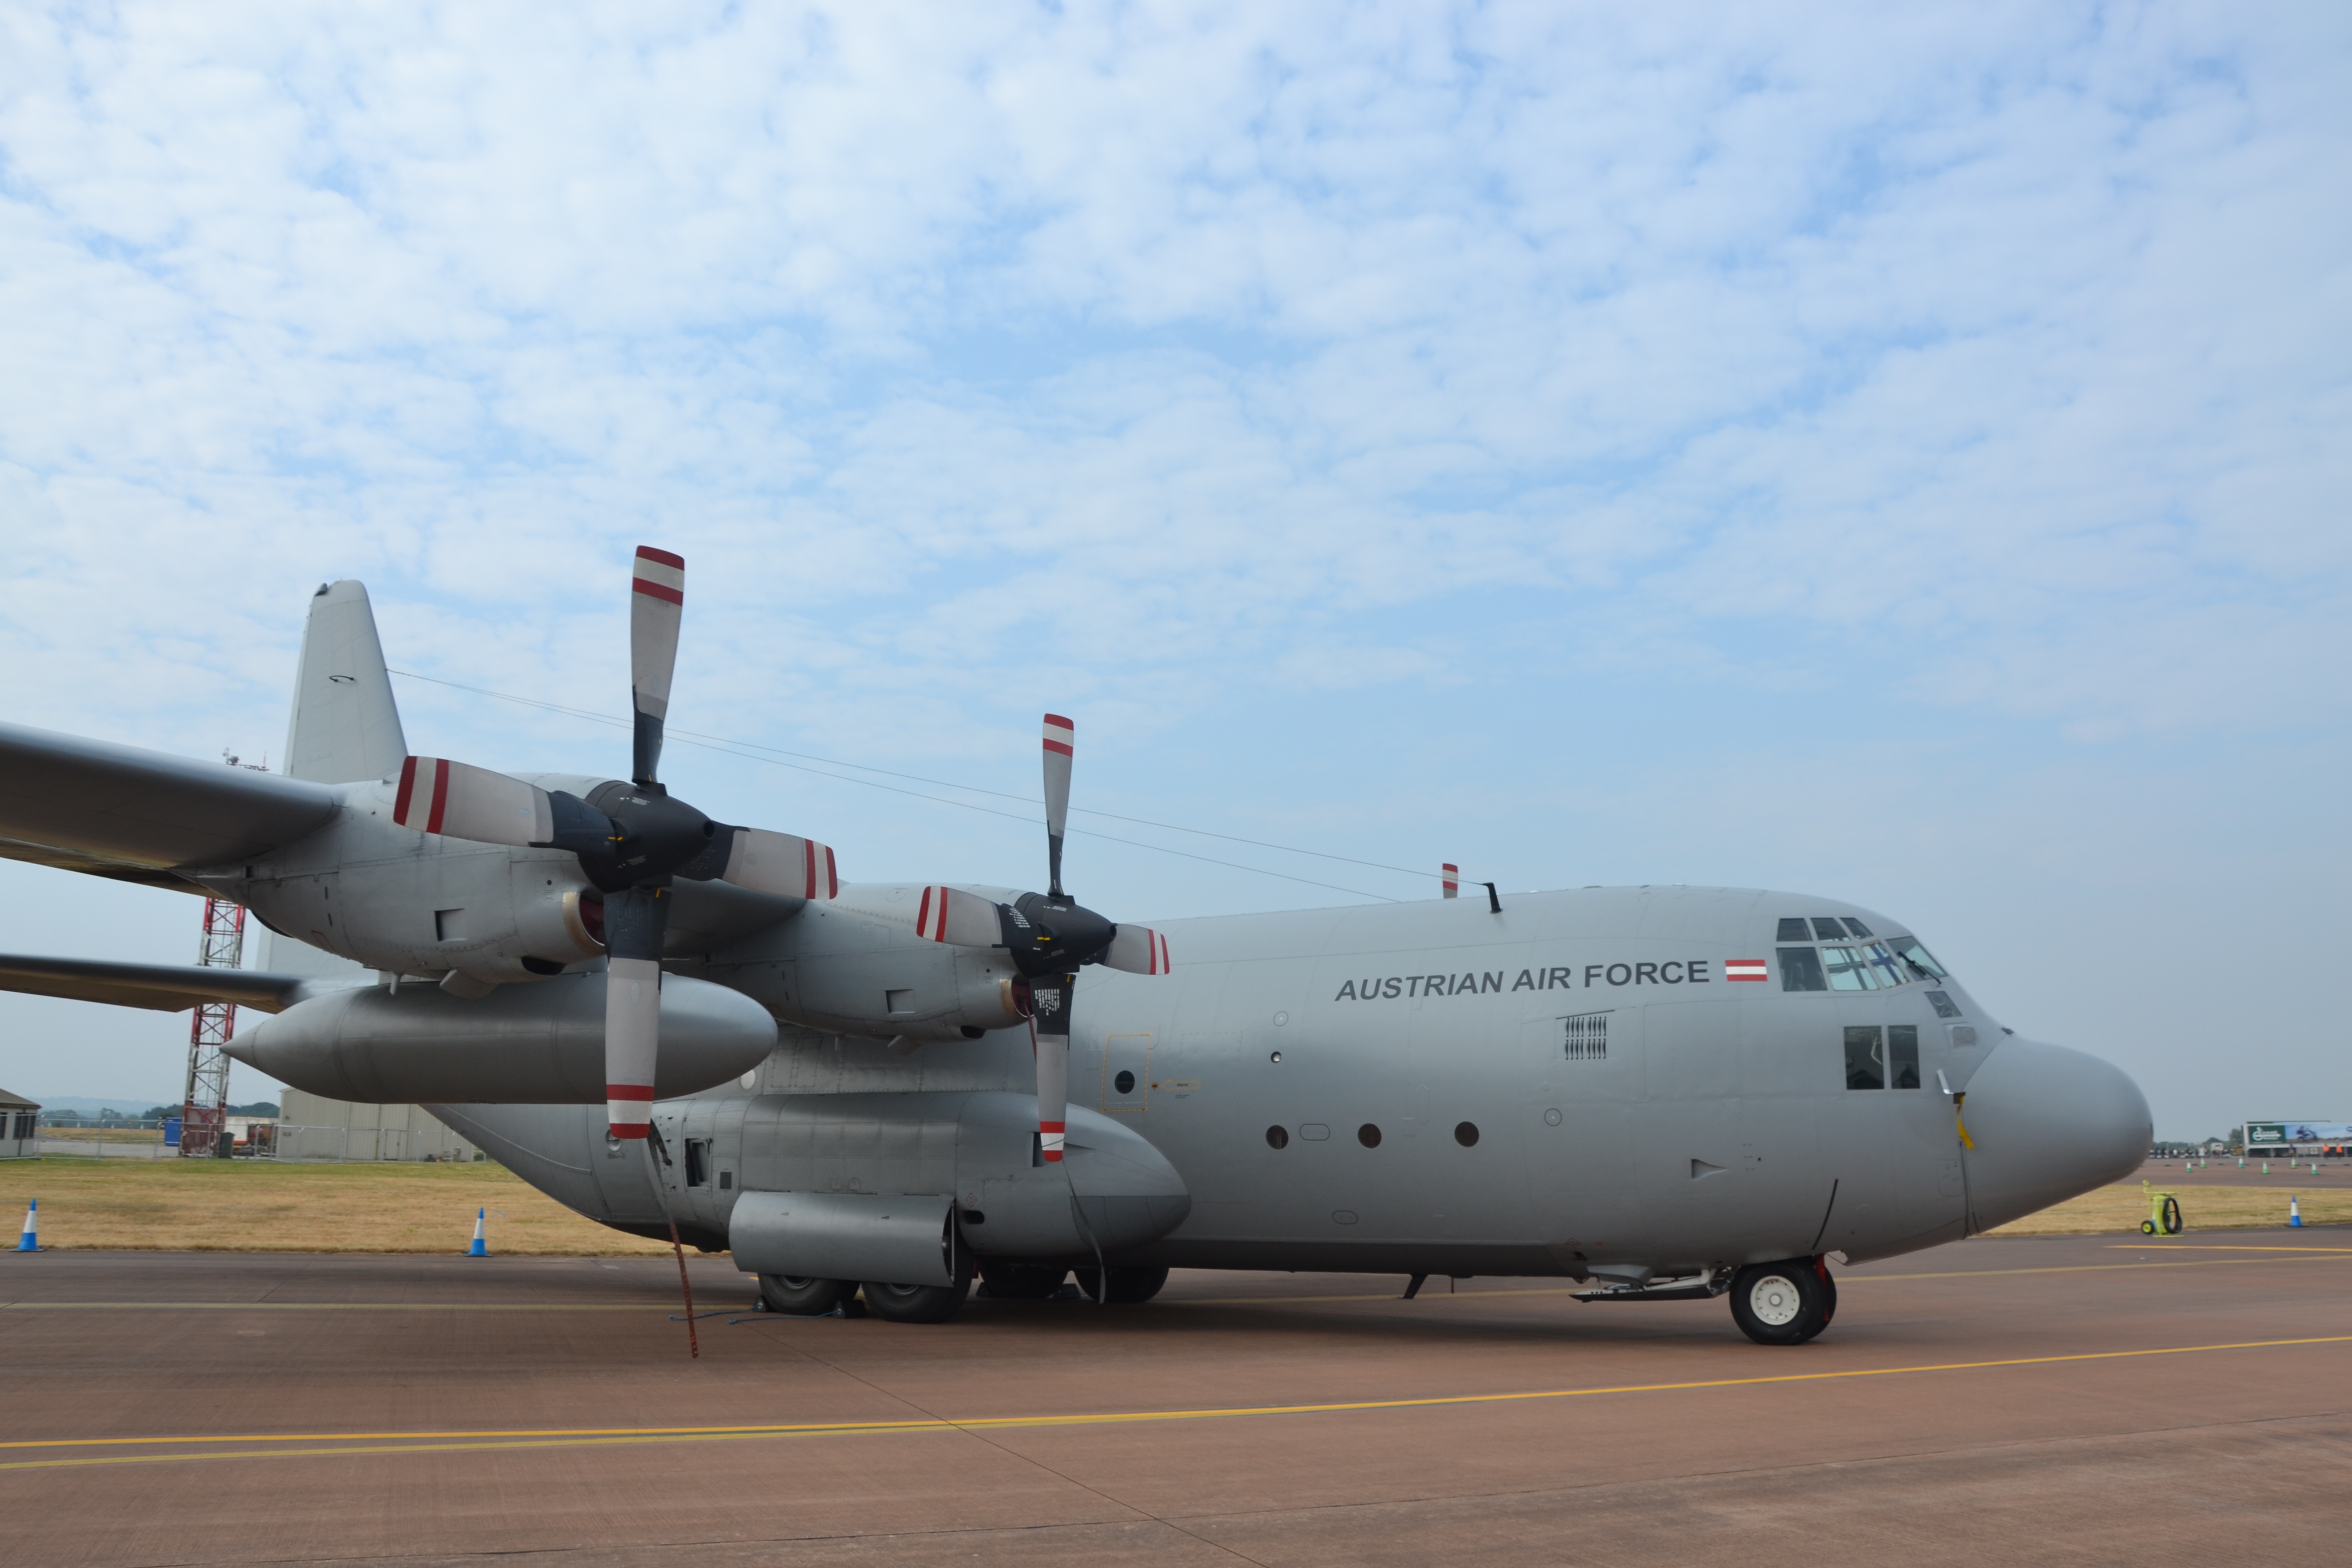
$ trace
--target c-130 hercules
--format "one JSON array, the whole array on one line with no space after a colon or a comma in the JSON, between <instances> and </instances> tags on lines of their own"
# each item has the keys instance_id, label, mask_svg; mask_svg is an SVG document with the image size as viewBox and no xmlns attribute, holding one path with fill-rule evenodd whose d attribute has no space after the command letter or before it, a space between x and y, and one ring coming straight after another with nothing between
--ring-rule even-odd
<instances>
[{"instance_id":1,"label":"c-130 hercules","mask_svg":"<svg viewBox=\"0 0 2352 1568\"><path fill-rule=\"evenodd\" d=\"M2149 1147L2150 1113L2132 1080L2104 1061L2005 1030L1898 921L1833 900L1735 889L1604 889L1127 925L1078 906L1060 886L1074 727L1045 719L1049 890L842 882L831 849L803 837L718 824L667 793L656 775L683 599L683 561L640 549L631 592L635 731L632 777L514 776L408 753L364 587L324 584L310 603L284 777L0 724L0 854L239 901L278 934L271 970L237 972L27 957L0 958L0 988L168 1010L220 998L277 1015L235 1039L230 1054L299 1089L353 1101L419 1102L552 1198L619 1230L730 1249L773 1310L825 1313L856 1297L885 1319L937 1322L958 1310L978 1271L992 1297L1052 1295L1073 1269L1097 1301L1148 1300L1172 1266L1403 1274L1566 1276L1592 1301L1727 1297L1738 1327L1761 1344L1803 1343L1830 1323L1837 1296L1827 1261L1881 1258L1974 1234L2127 1174Z\"/></svg>"}]
</instances>

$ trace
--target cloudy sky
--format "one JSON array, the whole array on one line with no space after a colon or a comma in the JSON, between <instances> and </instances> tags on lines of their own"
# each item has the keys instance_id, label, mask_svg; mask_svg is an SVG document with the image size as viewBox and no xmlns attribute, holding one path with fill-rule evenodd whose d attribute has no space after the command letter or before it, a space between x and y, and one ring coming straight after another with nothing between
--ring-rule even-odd
<instances>
[{"instance_id":1,"label":"cloudy sky","mask_svg":"<svg viewBox=\"0 0 2352 1568\"><path fill-rule=\"evenodd\" d=\"M682 552L691 580L674 723L798 758L673 749L676 787L712 812L830 840L850 876L1034 881L1043 837L1016 802L805 759L1033 795L1038 710L1078 718L1082 806L1414 869L1449 858L1511 889L1624 882L1751 884L1846 896L1913 923L2009 1024L2126 1064L2176 1136L2266 1114L2352 1117L2352 1056L2331 981L2345 967L2352 384L2352 13L2333 6L1973 5L1965 6L902 5L839 6L13 5L0 10L0 641L13 720L201 755L278 756L307 595L329 577L369 584L415 746L511 769L621 770L618 731L421 678L615 715L626 710L625 563L641 541ZM1131 918L1429 896L1426 878L1094 816L1070 851L1074 889ZM34 1095L176 1096L184 1018L0 999L0 1083ZM0 863L0 948L190 961L194 901Z\"/></svg>"}]
</instances>

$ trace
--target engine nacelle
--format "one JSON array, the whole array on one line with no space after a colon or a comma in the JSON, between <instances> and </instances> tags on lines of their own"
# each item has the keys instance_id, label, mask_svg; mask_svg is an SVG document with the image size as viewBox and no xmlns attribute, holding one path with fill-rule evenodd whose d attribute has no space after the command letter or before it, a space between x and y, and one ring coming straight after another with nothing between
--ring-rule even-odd
<instances>
[{"instance_id":1,"label":"engine nacelle","mask_svg":"<svg viewBox=\"0 0 2352 1568\"><path fill-rule=\"evenodd\" d=\"M478 980L500 984L547 977L569 965L603 955L601 896L589 888L551 887L484 908L437 911L444 947L436 956L449 968Z\"/></svg>"},{"instance_id":2,"label":"engine nacelle","mask_svg":"<svg viewBox=\"0 0 2352 1568\"><path fill-rule=\"evenodd\" d=\"M919 885L845 885L840 899L794 922L791 934L799 983L790 1005L779 1009L814 1028L915 1043L946 1043L1019 1025L1028 1015L1028 986L1004 949L950 946L919 937L914 928Z\"/></svg>"},{"instance_id":3,"label":"engine nacelle","mask_svg":"<svg viewBox=\"0 0 2352 1568\"><path fill-rule=\"evenodd\" d=\"M556 977L541 984L502 988L478 999L462 999L428 984L357 987L305 1000L227 1042L226 1054L300 1089L335 1099L369 1103L435 1102L601 1104L605 1098L604 973ZM723 985L667 974L661 986L656 1094L664 1099L698 1092L749 1072L767 1058L778 1041L775 1021L760 1005Z\"/></svg>"}]
</instances>

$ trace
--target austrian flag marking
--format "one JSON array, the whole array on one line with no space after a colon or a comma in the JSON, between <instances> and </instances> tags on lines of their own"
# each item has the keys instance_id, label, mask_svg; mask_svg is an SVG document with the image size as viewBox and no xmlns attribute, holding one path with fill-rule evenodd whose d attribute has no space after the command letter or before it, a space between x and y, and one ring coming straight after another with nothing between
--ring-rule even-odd
<instances>
[{"instance_id":1,"label":"austrian flag marking","mask_svg":"<svg viewBox=\"0 0 2352 1568\"><path fill-rule=\"evenodd\" d=\"M1725 978L1728 981L1744 981L1763 982L1769 978L1766 960L1758 959L1728 959L1724 962Z\"/></svg>"}]
</instances>

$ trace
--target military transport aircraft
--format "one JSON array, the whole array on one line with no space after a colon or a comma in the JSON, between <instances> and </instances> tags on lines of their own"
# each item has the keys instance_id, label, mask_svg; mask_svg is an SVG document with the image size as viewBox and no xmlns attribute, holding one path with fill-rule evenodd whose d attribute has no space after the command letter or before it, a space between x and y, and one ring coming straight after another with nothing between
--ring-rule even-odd
<instances>
[{"instance_id":1,"label":"military transport aircraft","mask_svg":"<svg viewBox=\"0 0 2352 1568\"><path fill-rule=\"evenodd\" d=\"M992 1297L1045 1297L1076 1276L1098 1302L1148 1300L1173 1267L1399 1273L1568 1277L1596 1302L1727 1297L1738 1327L1759 1343L1802 1343L1830 1322L1837 1296L1828 1260L1864 1261L1956 1240L2121 1177L2145 1156L2149 1110L2132 1080L2103 1061L2002 1028L1901 921L1831 899L1746 889L1642 886L1130 924L1078 905L1061 886L1074 725L1045 719L1047 889L845 882L831 847L800 836L715 822L668 792L657 775L683 599L684 562L650 547L636 552L630 600L635 732L630 776L512 775L407 752L365 588L339 581L311 599L283 776L0 724L0 855L239 901L278 935L268 968L240 972L21 956L0 959L0 988L168 1010L220 998L276 1015L234 1039L230 1054L298 1088L346 1100L421 1103L551 1197L614 1228L730 1250L773 1310L820 1314L856 1300L885 1319L934 1322L955 1313L978 1276Z\"/></svg>"}]
</instances>

